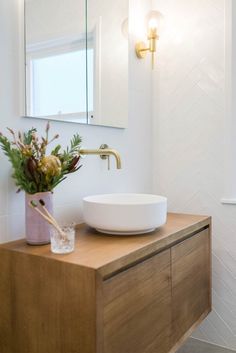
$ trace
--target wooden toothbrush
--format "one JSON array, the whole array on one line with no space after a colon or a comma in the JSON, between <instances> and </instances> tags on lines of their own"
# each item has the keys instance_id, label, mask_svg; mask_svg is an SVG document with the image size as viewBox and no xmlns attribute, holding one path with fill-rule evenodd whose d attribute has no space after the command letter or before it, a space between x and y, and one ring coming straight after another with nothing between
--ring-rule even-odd
<instances>
[{"instance_id":1,"label":"wooden toothbrush","mask_svg":"<svg viewBox=\"0 0 236 353\"><path fill-rule=\"evenodd\" d=\"M42 205L43 209L44 210L46 214L45 214L38 208L38 204L34 201L29 202L29 206L35 210L37 212L49 223L56 229L63 239L64 240L66 239L66 235L62 230L56 221L54 217L52 217L52 216L47 209L43 200L39 200L41 201L40 204Z\"/></svg>"}]
</instances>

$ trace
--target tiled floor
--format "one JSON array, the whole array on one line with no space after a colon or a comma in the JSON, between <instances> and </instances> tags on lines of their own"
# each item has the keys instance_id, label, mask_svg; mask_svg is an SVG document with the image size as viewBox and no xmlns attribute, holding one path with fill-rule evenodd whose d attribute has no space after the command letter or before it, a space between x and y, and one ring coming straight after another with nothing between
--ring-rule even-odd
<instances>
[{"instance_id":1,"label":"tiled floor","mask_svg":"<svg viewBox=\"0 0 236 353\"><path fill-rule=\"evenodd\" d=\"M235 353L235 351L230 350L222 348L217 346L202 342L198 340L193 339L189 339L185 344L177 353Z\"/></svg>"}]
</instances>

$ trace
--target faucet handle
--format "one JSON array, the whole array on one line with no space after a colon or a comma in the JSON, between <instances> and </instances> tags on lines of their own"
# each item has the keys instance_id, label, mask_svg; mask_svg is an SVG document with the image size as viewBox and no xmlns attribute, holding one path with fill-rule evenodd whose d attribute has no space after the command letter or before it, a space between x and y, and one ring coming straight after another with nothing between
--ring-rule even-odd
<instances>
[{"instance_id":1,"label":"faucet handle","mask_svg":"<svg viewBox=\"0 0 236 353\"><path fill-rule=\"evenodd\" d=\"M110 155L100 155L100 158L104 160L107 160L108 162L108 170L110 170ZM100 149L107 149L110 147L106 144L102 144L100 147Z\"/></svg>"},{"instance_id":2,"label":"faucet handle","mask_svg":"<svg viewBox=\"0 0 236 353\"><path fill-rule=\"evenodd\" d=\"M108 149L110 147L106 144L102 144L100 147L100 149ZM101 155L101 157L102 157L102 156ZM105 155L105 157L106 157L106 156Z\"/></svg>"}]
</instances>

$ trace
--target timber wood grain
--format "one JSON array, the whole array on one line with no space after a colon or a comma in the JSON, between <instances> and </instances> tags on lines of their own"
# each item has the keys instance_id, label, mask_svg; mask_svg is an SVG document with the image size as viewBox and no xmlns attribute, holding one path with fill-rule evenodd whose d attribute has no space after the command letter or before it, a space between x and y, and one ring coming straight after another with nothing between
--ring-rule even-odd
<instances>
[{"instance_id":1,"label":"timber wood grain","mask_svg":"<svg viewBox=\"0 0 236 353\"><path fill-rule=\"evenodd\" d=\"M210 235L211 223L209 217L188 215L169 214L167 225L150 234L132 237L104 236L84 225L78 227L75 252L67 255L53 255L49 246L34 247L26 245L25 240L0 245L0 301L1 305L0 322L0 353L161 353L174 353L195 328L207 315L211 308L211 252Z\"/></svg>"},{"instance_id":2,"label":"timber wood grain","mask_svg":"<svg viewBox=\"0 0 236 353\"><path fill-rule=\"evenodd\" d=\"M149 234L136 236L109 236L101 234L90 228L84 224L78 226L77 231L75 251L68 255L55 255L50 252L50 245L37 247L28 246L24 239L18 241L5 244L1 246L12 251L22 252L28 254L39 256L94 269L100 273L103 278L107 278L123 268L148 257L167 248L184 239L200 229L209 226L210 222L210 218L205 216L187 215L169 213L166 225L155 231Z\"/></svg>"},{"instance_id":3,"label":"timber wood grain","mask_svg":"<svg viewBox=\"0 0 236 353\"><path fill-rule=\"evenodd\" d=\"M122 352L131 353L153 353L157 352L162 353L168 352L170 348L171 322L171 285L170 250L167 250L116 276L104 282L103 288L104 302L104 353L118 353Z\"/></svg>"},{"instance_id":4,"label":"timber wood grain","mask_svg":"<svg viewBox=\"0 0 236 353\"><path fill-rule=\"evenodd\" d=\"M96 329L94 320L96 316L95 295L95 274L93 270L81 268L77 266L19 253L12 253L5 251L1 251L0 258L1 277L0 286L1 312L0 321L0 353L7 353L88 353L95 352Z\"/></svg>"},{"instance_id":5,"label":"timber wood grain","mask_svg":"<svg viewBox=\"0 0 236 353\"><path fill-rule=\"evenodd\" d=\"M172 276L172 346L176 344L182 337L199 319L204 313L211 310L211 303L209 299L211 291L211 270L209 264L210 242L210 237L209 230L207 229L171 248Z\"/></svg>"}]
</instances>

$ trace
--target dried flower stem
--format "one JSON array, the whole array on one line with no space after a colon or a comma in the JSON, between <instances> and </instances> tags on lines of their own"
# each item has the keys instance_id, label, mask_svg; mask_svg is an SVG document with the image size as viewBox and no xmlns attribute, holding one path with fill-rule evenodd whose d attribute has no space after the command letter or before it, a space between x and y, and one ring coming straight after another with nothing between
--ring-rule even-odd
<instances>
[{"instance_id":1,"label":"dried flower stem","mask_svg":"<svg viewBox=\"0 0 236 353\"><path fill-rule=\"evenodd\" d=\"M79 169L79 152L82 139L77 133L71 138L70 145L63 151L60 144L56 145L48 155L47 150L49 145L59 138L59 134L55 134L53 138L49 138L50 123L48 123L46 127L46 136L39 138L36 129L32 128L28 131L24 133L19 132L15 133L12 129L8 128L11 137L9 138L5 136L0 132L0 147L11 163L13 168L13 172L12 176L15 181L18 188L25 191L31 195L40 192L51 191L66 178L68 174L75 172Z\"/></svg>"}]
</instances>

